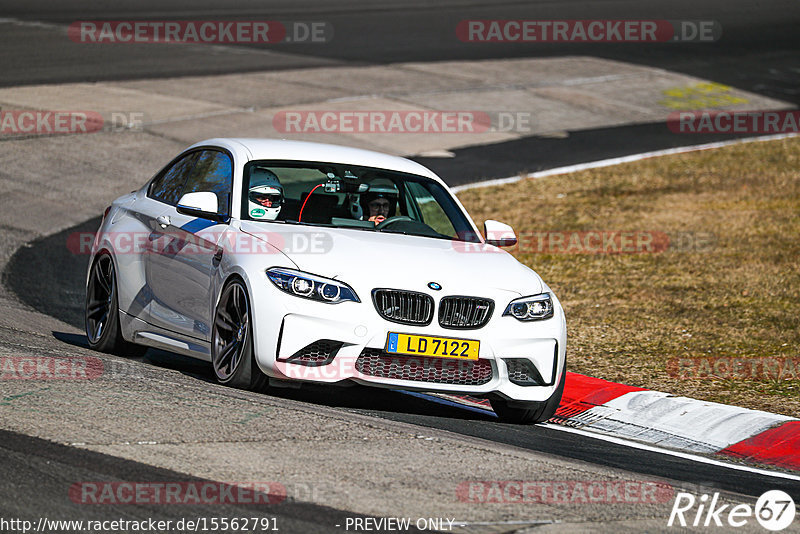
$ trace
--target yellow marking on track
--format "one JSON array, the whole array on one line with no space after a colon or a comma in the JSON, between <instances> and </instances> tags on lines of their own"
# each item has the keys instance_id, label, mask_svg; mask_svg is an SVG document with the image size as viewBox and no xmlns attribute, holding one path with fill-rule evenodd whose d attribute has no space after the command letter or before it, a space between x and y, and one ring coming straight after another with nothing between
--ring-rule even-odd
<instances>
[{"instance_id":1,"label":"yellow marking on track","mask_svg":"<svg viewBox=\"0 0 800 534\"><path fill-rule=\"evenodd\" d=\"M709 82L687 86L670 88L662 91L665 98L657 102L662 106L672 109L683 110L718 108L748 103L748 99L732 94L732 87L722 84Z\"/></svg>"}]
</instances>

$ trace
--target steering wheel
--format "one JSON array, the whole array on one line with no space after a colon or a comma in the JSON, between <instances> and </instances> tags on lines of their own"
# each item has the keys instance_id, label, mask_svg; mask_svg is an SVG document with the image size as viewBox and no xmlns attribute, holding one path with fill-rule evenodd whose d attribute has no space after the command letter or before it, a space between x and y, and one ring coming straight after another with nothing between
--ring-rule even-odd
<instances>
[{"instance_id":1,"label":"steering wheel","mask_svg":"<svg viewBox=\"0 0 800 534\"><path fill-rule=\"evenodd\" d=\"M410 217L400 215L402 216L396 216L390 217L386 219L374 227L376 230L380 230L390 225L400 222L413 222L415 223L420 222Z\"/></svg>"}]
</instances>

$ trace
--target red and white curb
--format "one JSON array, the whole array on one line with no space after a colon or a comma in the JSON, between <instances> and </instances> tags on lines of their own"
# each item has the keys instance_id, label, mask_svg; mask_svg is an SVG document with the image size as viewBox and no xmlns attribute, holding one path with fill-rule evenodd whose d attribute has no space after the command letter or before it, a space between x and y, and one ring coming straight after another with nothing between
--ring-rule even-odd
<instances>
[{"instance_id":1,"label":"red and white curb","mask_svg":"<svg viewBox=\"0 0 800 534\"><path fill-rule=\"evenodd\" d=\"M697 400L615 383L574 373L568 373L562 402L551 422L671 449L739 458L752 463L767 464L800 471L800 421L791 417L711 402Z\"/></svg>"},{"instance_id":2,"label":"red and white curb","mask_svg":"<svg viewBox=\"0 0 800 534\"><path fill-rule=\"evenodd\" d=\"M766 412L688 398L607 381L575 373L567 373L562 401L555 415L549 422L594 434L608 436L630 442L644 443L662 449L739 459L748 463L772 465L787 469L800 471L800 420ZM448 396L451 400L477 408L491 409L487 400Z\"/></svg>"}]
</instances>

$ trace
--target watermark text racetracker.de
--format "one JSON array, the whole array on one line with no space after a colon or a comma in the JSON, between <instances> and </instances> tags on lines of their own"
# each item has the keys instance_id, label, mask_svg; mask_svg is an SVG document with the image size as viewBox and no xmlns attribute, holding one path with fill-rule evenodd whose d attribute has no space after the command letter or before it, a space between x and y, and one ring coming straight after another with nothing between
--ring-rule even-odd
<instances>
[{"instance_id":1,"label":"watermark text racetracker.de","mask_svg":"<svg viewBox=\"0 0 800 534\"><path fill-rule=\"evenodd\" d=\"M800 358L784 357L762 357L748 358L719 356L721 357L712 357L674 358L668 360L666 364L667 373L670 377L685 380L723 379L734 380L800 380Z\"/></svg>"},{"instance_id":2,"label":"watermark text racetracker.de","mask_svg":"<svg viewBox=\"0 0 800 534\"><path fill-rule=\"evenodd\" d=\"M108 112L104 115L95 111L69 110L0 110L0 136L62 135L67 134L88 134L102 131L115 132L130 130L142 131L144 127L145 117L144 112L128 111L116 111Z\"/></svg>"},{"instance_id":3,"label":"watermark text racetracker.de","mask_svg":"<svg viewBox=\"0 0 800 534\"><path fill-rule=\"evenodd\" d=\"M702 110L698 111L679 111L670 113L667 120L667 126L673 133L684 134L785 134L800 133L800 111L792 110L766 110L744 111L714 110Z\"/></svg>"},{"instance_id":4,"label":"watermark text racetracker.de","mask_svg":"<svg viewBox=\"0 0 800 534\"><path fill-rule=\"evenodd\" d=\"M0 356L0 380L4 381L17 380L112 380L119 379L126 380L143 378L147 376L149 368L136 362L121 360L105 360L92 356L41 356L30 355L26 356Z\"/></svg>"},{"instance_id":5,"label":"watermark text racetracker.de","mask_svg":"<svg viewBox=\"0 0 800 534\"><path fill-rule=\"evenodd\" d=\"M88 380L100 378L104 372L104 366L101 359L94 357L65 357L43 356L0 356L0 380Z\"/></svg>"},{"instance_id":6,"label":"watermark text racetracker.de","mask_svg":"<svg viewBox=\"0 0 800 534\"><path fill-rule=\"evenodd\" d=\"M46 135L84 133L93 133L102 130L104 123L103 117L98 113L93 111L43 110L6 110L0 112L0 135Z\"/></svg>"},{"instance_id":7,"label":"watermark text racetracker.de","mask_svg":"<svg viewBox=\"0 0 800 534\"><path fill-rule=\"evenodd\" d=\"M716 235L710 232L699 232L691 231L681 232L609 230L561 231L548 231L526 232L518 234L514 245L504 247L503 250L525 254L643 254L662 253L669 250L675 252L710 252L716 245ZM499 252L498 248L482 243L465 241L453 241L455 250L466 253ZM505 236L493 236L504 240Z\"/></svg>"},{"instance_id":8,"label":"watermark text racetracker.de","mask_svg":"<svg viewBox=\"0 0 800 534\"><path fill-rule=\"evenodd\" d=\"M462 42L477 43L618 43L696 42L714 42L722 36L722 28L718 21L710 20L604 20L599 19L585 20L519 20L462 20L456 27L457 38Z\"/></svg>"},{"instance_id":9,"label":"watermark text racetracker.de","mask_svg":"<svg viewBox=\"0 0 800 534\"><path fill-rule=\"evenodd\" d=\"M180 44L244 44L327 43L333 38L333 26L327 21L293 21L289 22L272 20L248 21L213 20L131 20L109 21L84 20L72 22L68 29L68 36L73 42L92 44L134 44L157 43Z\"/></svg>"},{"instance_id":10,"label":"watermark text racetracker.de","mask_svg":"<svg viewBox=\"0 0 800 534\"><path fill-rule=\"evenodd\" d=\"M169 505L221 505L225 504L248 505L279 504L287 498L287 489L282 483L273 482L162 481L142 482L125 481L101 482L85 481L72 484L68 491L70 500L77 504L90 505L150 504Z\"/></svg>"},{"instance_id":11,"label":"watermark text racetracker.de","mask_svg":"<svg viewBox=\"0 0 800 534\"><path fill-rule=\"evenodd\" d=\"M67 248L73 255L87 255L92 253L96 247L110 245L116 255L166 254L197 255L212 255L220 253L251 254L278 254L282 252L297 254L324 254L331 251L334 241L330 233L324 231L268 232L249 233L212 230L194 232L174 230L164 230L163 232L127 231L102 233L102 242L98 241L101 235L89 232L77 232L67 235Z\"/></svg>"},{"instance_id":12,"label":"watermark text racetracker.de","mask_svg":"<svg viewBox=\"0 0 800 534\"><path fill-rule=\"evenodd\" d=\"M620 504L665 503L670 501L674 494L673 488L667 484L651 481L625 480L552 480L548 481L524 480L508 480L504 481L464 481L457 486L456 493L458 501L477 504L579 504Z\"/></svg>"},{"instance_id":13,"label":"watermark text racetracker.de","mask_svg":"<svg viewBox=\"0 0 800 534\"><path fill-rule=\"evenodd\" d=\"M456 111L412 111L394 110L350 111L346 110L338 111L331 110L321 111L288 111L279 111L273 118L273 128L280 133L453 133L483 133L491 129L491 119L487 112L466 110Z\"/></svg>"},{"instance_id":14,"label":"watermark text racetracker.de","mask_svg":"<svg viewBox=\"0 0 800 534\"><path fill-rule=\"evenodd\" d=\"M380 134L479 134L489 132L529 133L534 131L536 126L534 113L529 111L500 110L496 111L460 110L309 110L284 110L275 114L272 121L273 128L278 132L286 134L305 133L357 133Z\"/></svg>"}]
</instances>

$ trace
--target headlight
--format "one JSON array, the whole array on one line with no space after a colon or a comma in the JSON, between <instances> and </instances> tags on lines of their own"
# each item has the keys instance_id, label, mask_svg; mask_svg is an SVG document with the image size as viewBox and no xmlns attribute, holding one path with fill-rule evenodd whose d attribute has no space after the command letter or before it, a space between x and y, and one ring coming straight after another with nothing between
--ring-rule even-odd
<instances>
[{"instance_id":1,"label":"headlight","mask_svg":"<svg viewBox=\"0 0 800 534\"><path fill-rule=\"evenodd\" d=\"M334 304L344 301L360 302L354 290L344 283L303 272L284 268L271 268L266 271L268 277L277 288L296 296Z\"/></svg>"},{"instance_id":2,"label":"headlight","mask_svg":"<svg viewBox=\"0 0 800 534\"><path fill-rule=\"evenodd\" d=\"M521 298L513 301L508 305L503 314L505 316L507 315L512 316L521 321L529 321L549 319L554 315L554 309L552 299L550 293L543 293L543 294Z\"/></svg>"}]
</instances>

